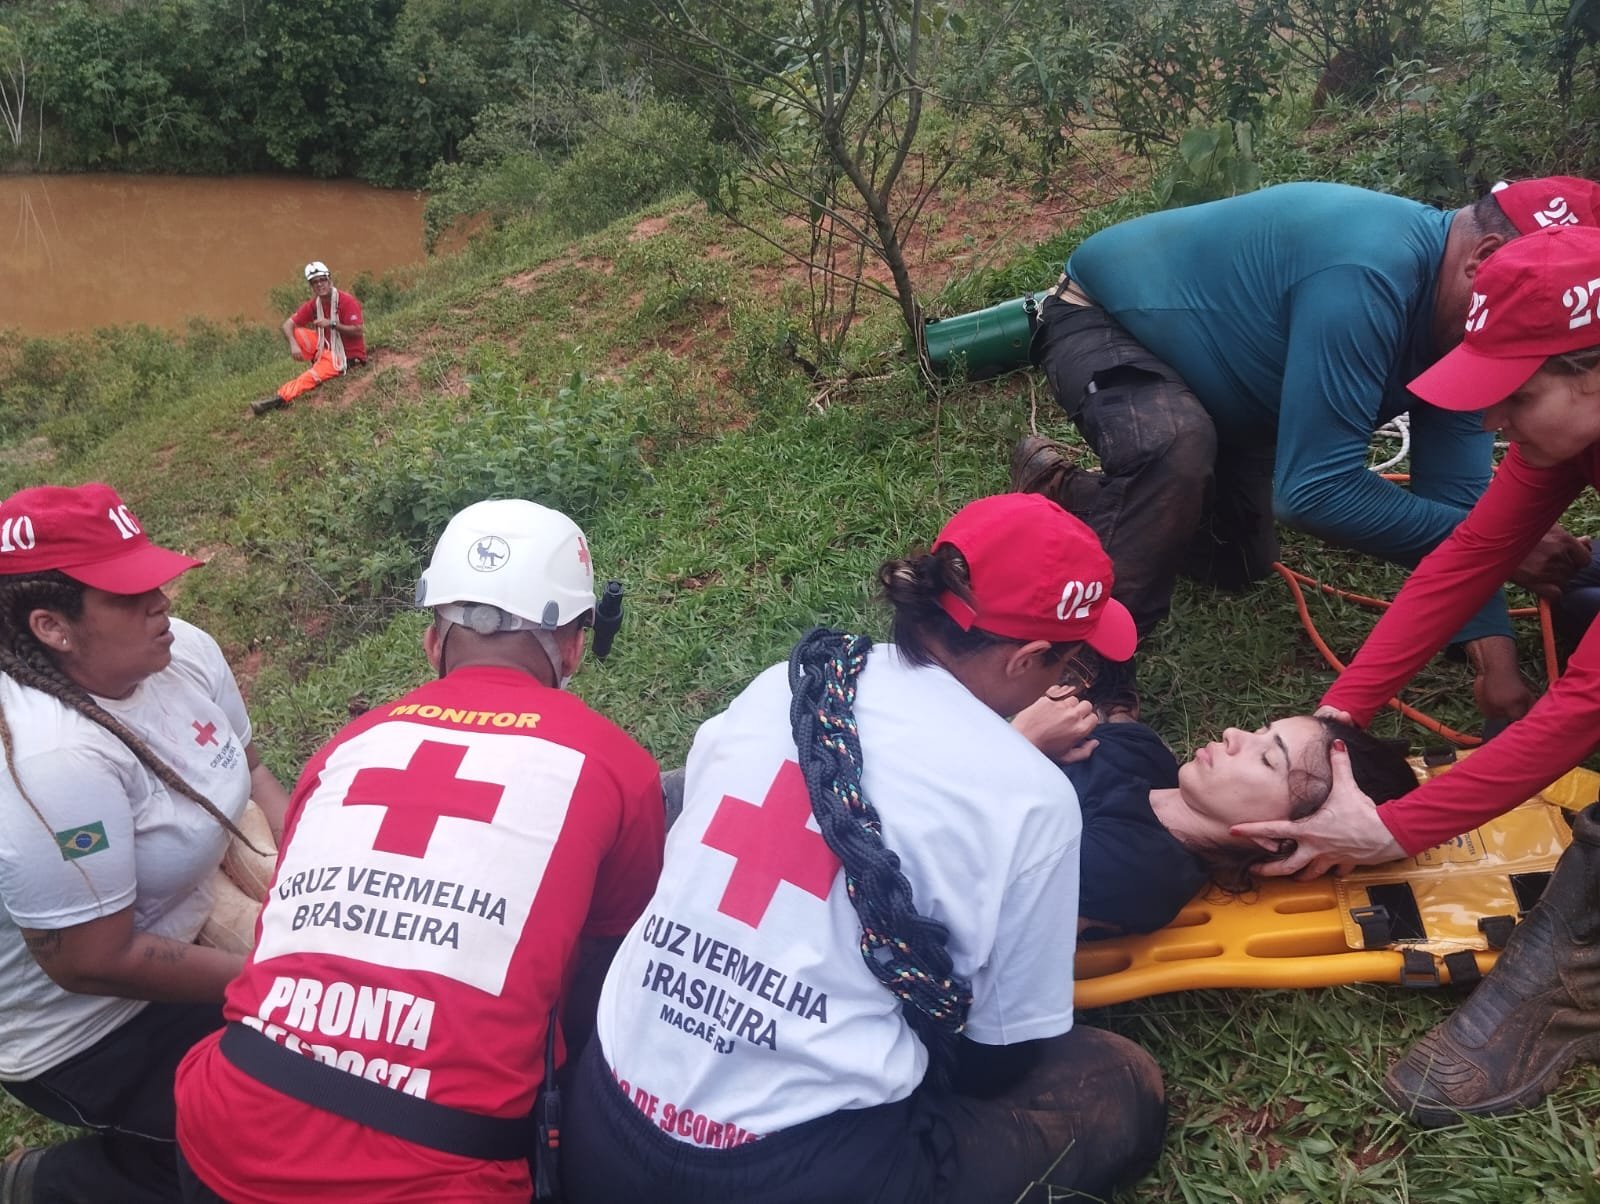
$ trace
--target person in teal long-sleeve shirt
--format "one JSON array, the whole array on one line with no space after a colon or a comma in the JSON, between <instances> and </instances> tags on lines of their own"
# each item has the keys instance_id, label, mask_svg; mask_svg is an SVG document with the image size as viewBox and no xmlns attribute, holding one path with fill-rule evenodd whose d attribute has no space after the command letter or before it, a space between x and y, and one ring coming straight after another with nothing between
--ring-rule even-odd
<instances>
[{"instance_id":1,"label":"person in teal long-sleeve shirt","mask_svg":"<svg viewBox=\"0 0 1600 1204\"><path fill-rule=\"evenodd\" d=\"M1477 267L1498 245L1557 219L1594 222L1597 189L1590 182L1557 177L1514 184L1463 209L1445 212L1406 199L1336 184L1298 183L1127 221L1090 237L1072 254L1057 289L1042 305L1033 351L1060 403L1101 459L1101 472L1075 471L1056 445L1035 435L1022 441L1013 460L1013 488L1045 491L1095 526L1117 566L1117 595L1133 613L1143 636L1166 615L1178 572L1233 589L1265 576L1277 554L1274 520L1410 567L1442 541L1482 493L1491 475L1491 438L1472 417L1421 403L1405 384L1460 340ZM1515 718L1532 702L1517 668L1503 599L1496 598L1458 633L1476 669L1479 706L1492 718ZM1366 454L1373 430L1402 412L1411 414L1411 481L1409 490L1367 471ZM1585 546L1557 528L1523 568L1528 581L1552 586L1590 560Z\"/></svg>"}]
</instances>

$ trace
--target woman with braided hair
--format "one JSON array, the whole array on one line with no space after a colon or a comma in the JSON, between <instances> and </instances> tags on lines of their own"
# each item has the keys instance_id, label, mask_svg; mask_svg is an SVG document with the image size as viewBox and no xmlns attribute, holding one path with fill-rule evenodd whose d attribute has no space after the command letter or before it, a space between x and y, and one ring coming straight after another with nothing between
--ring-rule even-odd
<instances>
[{"instance_id":1,"label":"woman with braided hair","mask_svg":"<svg viewBox=\"0 0 1600 1204\"><path fill-rule=\"evenodd\" d=\"M25 489L0 503L0 889L0 1087L38 1113L97 1132L55 1147L17 1151L0 1167L0 1204L100 1201L140 1204L179 1199L174 1140L173 1070L191 1044L221 1026L222 991L243 965L241 956L192 944L210 910L209 882L252 792L277 833L288 799L250 744L250 726L236 683L214 640L173 616L162 585L200 563L153 544L115 491L103 484Z\"/></svg>"},{"instance_id":2,"label":"woman with braided hair","mask_svg":"<svg viewBox=\"0 0 1600 1204\"><path fill-rule=\"evenodd\" d=\"M665 1204L758 1200L766 1204L939 1201L1012 1204L1038 1183L1102 1196L1147 1170L1160 1150L1166 1114L1160 1073L1151 1059L1126 1039L1073 1024L1073 956L1081 822L1071 783L1007 721L1057 681L1066 659L1087 645L1116 660L1134 653L1134 623L1111 595L1111 564L1090 529L1043 496L1010 494L969 503L944 528L930 551L885 563L878 578L893 615L893 645L819 629L699 730L687 763L684 808L669 837L661 882L643 917L624 940L602 991L596 1036L577 1065L565 1133L567 1193L576 1204L636 1199Z\"/></svg>"}]
</instances>

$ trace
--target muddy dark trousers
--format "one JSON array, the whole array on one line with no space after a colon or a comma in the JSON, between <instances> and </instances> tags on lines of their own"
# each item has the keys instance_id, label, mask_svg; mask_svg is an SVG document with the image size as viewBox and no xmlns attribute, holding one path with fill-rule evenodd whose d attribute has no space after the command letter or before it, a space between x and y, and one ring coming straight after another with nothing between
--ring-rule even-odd
<instances>
[{"instance_id":1,"label":"muddy dark trousers","mask_svg":"<svg viewBox=\"0 0 1600 1204\"><path fill-rule=\"evenodd\" d=\"M1178 573L1232 591L1264 577L1279 555L1272 510L1273 447L1269 439L1252 446L1220 443L1210 415L1175 371L1139 343L1099 306L1068 304L1052 296L1042 304L1032 346L1033 361L1044 370L1055 398L1101 461L1101 472L1074 472L1056 500L1094 528L1116 567L1114 595L1130 609L1142 637L1167 614Z\"/></svg>"},{"instance_id":2,"label":"muddy dark trousers","mask_svg":"<svg viewBox=\"0 0 1600 1204\"><path fill-rule=\"evenodd\" d=\"M151 1003L134 1018L71 1059L30 1080L3 1084L7 1092L36 1112L67 1125L95 1128L99 1132L49 1148L39 1162L33 1186L34 1204L171 1204L181 1198L176 1166L174 1079L176 1067L194 1043L223 1026L219 1005Z\"/></svg>"},{"instance_id":3,"label":"muddy dark trousers","mask_svg":"<svg viewBox=\"0 0 1600 1204\"><path fill-rule=\"evenodd\" d=\"M620 1200L648 1200L655 1204L744 1204L1003 1204L1102 1199L1143 1175L1160 1155L1167 1111L1160 1073L1152 1059L1135 1044L1103 1030L1080 1028L1042 1044L1046 1052L1023 1079L990 1099L920 1089L905 1100L879 1107L839 1112L728 1150L703 1149L669 1136L625 1098L593 1041L580 1062L563 1144L569 1204L612 1204Z\"/></svg>"},{"instance_id":4,"label":"muddy dark trousers","mask_svg":"<svg viewBox=\"0 0 1600 1204\"><path fill-rule=\"evenodd\" d=\"M1600 804L1592 804L1575 818L1572 844L1562 856L1540 900L1513 931L1495 967L1453 1015L1426 1035L1388 1071L1383 1087L1392 1106L1427 1128L1456 1122L1461 1114L1494 1115L1530 1107L1555 1087L1564 1071L1578 1060L1600 1061Z\"/></svg>"}]
</instances>

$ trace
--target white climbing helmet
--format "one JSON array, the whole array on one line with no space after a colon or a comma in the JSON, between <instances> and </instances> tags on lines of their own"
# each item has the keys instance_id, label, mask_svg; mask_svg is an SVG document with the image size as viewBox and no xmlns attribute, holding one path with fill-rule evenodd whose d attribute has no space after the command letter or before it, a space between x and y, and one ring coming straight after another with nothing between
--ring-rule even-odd
<instances>
[{"instance_id":1,"label":"white climbing helmet","mask_svg":"<svg viewBox=\"0 0 1600 1204\"><path fill-rule=\"evenodd\" d=\"M321 261L311 261L305 265L304 272L305 279L308 283L319 277L330 277L331 273L325 263Z\"/></svg>"},{"instance_id":2,"label":"white climbing helmet","mask_svg":"<svg viewBox=\"0 0 1600 1204\"><path fill-rule=\"evenodd\" d=\"M435 547L429 566L418 583L415 602L422 608L439 608L442 617L484 634L527 628L553 630L595 610L592 561L581 529L563 513L527 500L505 499L476 502L453 516Z\"/></svg>"}]
</instances>

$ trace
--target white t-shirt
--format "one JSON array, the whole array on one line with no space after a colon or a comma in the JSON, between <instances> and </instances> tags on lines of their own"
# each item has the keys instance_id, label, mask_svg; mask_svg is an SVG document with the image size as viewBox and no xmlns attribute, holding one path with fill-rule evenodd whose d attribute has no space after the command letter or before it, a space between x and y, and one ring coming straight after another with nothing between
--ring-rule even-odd
<instances>
[{"instance_id":1,"label":"white t-shirt","mask_svg":"<svg viewBox=\"0 0 1600 1204\"><path fill-rule=\"evenodd\" d=\"M0 760L0 1079L26 1080L83 1050L143 1009L144 1001L69 993L45 976L25 946L18 928L58 930L134 907L134 929L186 942L194 940L210 910L209 879L221 861L228 833L193 800L169 792L117 737L58 701L0 674L0 701L11 730L17 771L38 813L20 794L10 769ZM245 755L251 729L235 680L216 643L200 629L173 618L172 662L140 683L128 698L95 700L141 738L159 758L233 820L241 815L251 791Z\"/></svg>"},{"instance_id":2,"label":"white t-shirt","mask_svg":"<svg viewBox=\"0 0 1600 1204\"><path fill-rule=\"evenodd\" d=\"M902 1015L899 1001L866 968L859 949L861 928L838 864L812 817L790 730L786 665L764 671L723 713L700 727L688 760L684 811L669 836L661 882L643 917L625 937L602 992L597 1029L610 1068L638 1108L675 1137L706 1146L731 1146L843 1109L876 1106L908 1096L925 1076L927 1052ZM974 998L964 1036L996 1046L1057 1035L1071 1028L1081 820L1074 790L1059 769L943 669L907 666L888 645L874 648L859 681L855 710L863 752L863 790L881 817L885 844L899 856L918 911L947 924L954 969L971 980Z\"/></svg>"}]
</instances>

